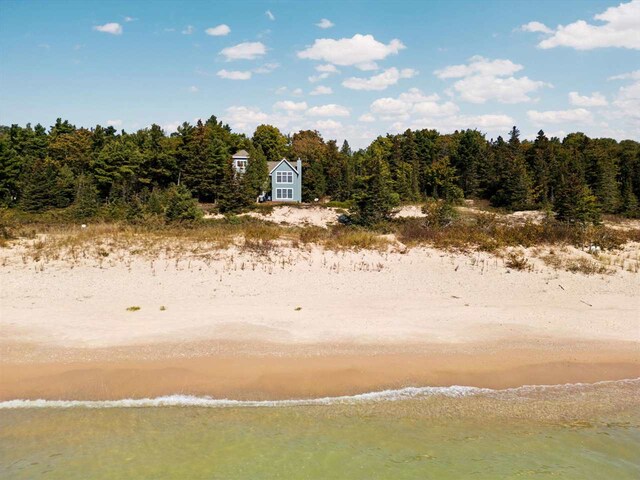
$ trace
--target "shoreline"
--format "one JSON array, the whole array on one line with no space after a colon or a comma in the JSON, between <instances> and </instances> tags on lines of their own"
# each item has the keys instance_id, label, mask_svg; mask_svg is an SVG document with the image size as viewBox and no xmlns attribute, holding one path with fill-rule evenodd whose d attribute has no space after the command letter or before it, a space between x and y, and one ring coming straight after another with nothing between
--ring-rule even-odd
<instances>
[{"instance_id":1,"label":"shoreline","mask_svg":"<svg viewBox=\"0 0 640 480\"><path fill-rule=\"evenodd\" d=\"M514 388L526 385L555 385L631 379L640 377L640 356L635 342L566 342L547 345L523 347L503 342L450 345L424 345L408 353L389 345L371 345L354 348L349 352L332 353L333 346L329 345L292 349L284 345L255 344L254 354L234 352L230 346L222 347L227 352L205 355L167 357L158 349L159 357L154 359L140 358L132 349L129 358L85 360L74 359L20 363L1 362L0 367L0 401L21 399L32 400L109 400L153 398L171 395L185 395L253 401L303 399L344 396L411 387L449 387L453 385L497 389Z\"/></svg>"}]
</instances>

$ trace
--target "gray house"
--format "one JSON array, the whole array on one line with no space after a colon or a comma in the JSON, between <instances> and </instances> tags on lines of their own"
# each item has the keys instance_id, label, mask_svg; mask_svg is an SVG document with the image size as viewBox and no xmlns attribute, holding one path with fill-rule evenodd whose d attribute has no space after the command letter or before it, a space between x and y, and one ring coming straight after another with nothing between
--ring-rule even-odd
<instances>
[{"instance_id":1,"label":"gray house","mask_svg":"<svg viewBox=\"0 0 640 480\"><path fill-rule=\"evenodd\" d=\"M289 161L283 158L280 162L268 162L271 180L271 200L278 202L302 202L302 163L299 158L296 162L296 166L292 165Z\"/></svg>"},{"instance_id":2,"label":"gray house","mask_svg":"<svg viewBox=\"0 0 640 480\"><path fill-rule=\"evenodd\" d=\"M241 150L237 152L232 156L233 162L233 166L236 172L242 174L246 172L246 168L248 164L249 160L249 153L245 150Z\"/></svg>"}]
</instances>

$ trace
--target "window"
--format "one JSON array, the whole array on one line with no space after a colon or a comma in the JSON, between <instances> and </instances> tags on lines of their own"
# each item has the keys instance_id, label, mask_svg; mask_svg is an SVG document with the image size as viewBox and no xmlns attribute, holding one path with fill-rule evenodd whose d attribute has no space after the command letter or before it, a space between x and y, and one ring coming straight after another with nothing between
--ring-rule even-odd
<instances>
[{"instance_id":1,"label":"window","mask_svg":"<svg viewBox=\"0 0 640 480\"><path fill-rule=\"evenodd\" d=\"M277 171L276 174L276 183L293 183L293 172L289 171Z\"/></svg>"},{"instance_id":2,"label":"window","mask_svg":"<svg viewBox=\"0 0 640 480\"><path fill-rule=\"evenodd\" d=\"M247 161L245 160L236 160L236 167L237 171L241 173L245 173L247 164Z\"/></svg>"},{"instance_id":3,"label":"window","mask_svg":"<svg viewBox=\"0 0 640 480\"><path fill-rule=\"evenodd\" d=\"M276 199L280 200L284 200L293 199L293 189L291 188L277 188L276 191Z\"/></svg>"}]
</instances>

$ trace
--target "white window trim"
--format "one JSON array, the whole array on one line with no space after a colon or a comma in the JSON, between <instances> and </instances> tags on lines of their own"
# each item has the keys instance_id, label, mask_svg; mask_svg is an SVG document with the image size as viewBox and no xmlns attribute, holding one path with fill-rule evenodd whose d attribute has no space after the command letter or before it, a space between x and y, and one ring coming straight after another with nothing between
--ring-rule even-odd
<instances>
[{"instance_id":1,"label":"white window trim","mask_svg":"<svg viewBox=\"0 0 640 480\"><path fill-rule=\"evenodd\" d=\"M293 184L294 182L293 176L293 172L289 171L277 171L276 174L276 183L281 184ZM283 180L282 181L283 177L284 177L291 180L287 180L287 181Z\"/></svg>"},{"instance_id":2,"label":"white window trim","mask_svg":"<svg viewBox=\"0 0 640 480\"><path fill-rule=\"evenodd\" d=\"M294 196L293 188L276 188L276 200L293 200L293 194ZM287 194L285 195L283 197L283 194Z\"/></svg>"}]
</instances>

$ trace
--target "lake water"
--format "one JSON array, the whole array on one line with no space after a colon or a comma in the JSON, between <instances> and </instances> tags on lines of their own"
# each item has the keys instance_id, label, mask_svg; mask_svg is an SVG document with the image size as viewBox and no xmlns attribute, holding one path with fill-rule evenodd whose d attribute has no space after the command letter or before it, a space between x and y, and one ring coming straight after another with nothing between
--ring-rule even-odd
<instances>
[{"instance_id":1,"label":"lake water","mask_svg":"<svg viewBox=\"0 0 640 480\"><path fill-rule=\"evenodd\" d=\"M0 402L0 478L7 479L317 479L498 479L505 478L546 479L640 479L640 379L587 385L524 388L501 391L457 388L441 389L412 389L361 396L303 402L237 403L187 397L173 397L152 401L97 403L50 403Z\"/></svg>"}]
</instances>

